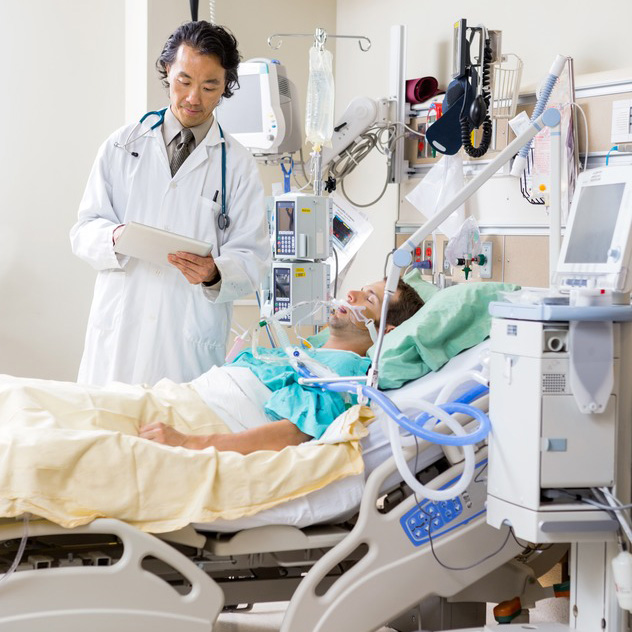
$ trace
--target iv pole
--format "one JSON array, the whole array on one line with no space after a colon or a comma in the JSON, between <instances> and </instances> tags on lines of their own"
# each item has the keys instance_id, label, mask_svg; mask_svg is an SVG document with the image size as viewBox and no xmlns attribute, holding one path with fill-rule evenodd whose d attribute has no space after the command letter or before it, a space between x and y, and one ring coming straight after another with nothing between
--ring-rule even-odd
<instances>
[{"instance_id":1,"label":"iv pole","mask_svg":"<svg viewBox=\"0 0 632 632\"><path fill-rule=\"evenodd\" d=\"M372 365L369 371L367 383L377 389L379 359L385 332L386 316L390 299L396 291L401 272L411 263L413 250L462 204L470 197L529 141L545 126L558 129L551 133L552 149L552 163L559 163L561 152L560 146L561 138L559 128L561 117L558 110L551 108L544 112L534 121L493 160L482 169L480 173L450 200L442 209L423 225L394 252L389 267L381 313L379 331ZM553 164L552 169L551 232L551 239L556 245L558 253L560 239L559 164ZM557 259L550 262L550 270L554 269Z\"/></svg>"}]
</instances>

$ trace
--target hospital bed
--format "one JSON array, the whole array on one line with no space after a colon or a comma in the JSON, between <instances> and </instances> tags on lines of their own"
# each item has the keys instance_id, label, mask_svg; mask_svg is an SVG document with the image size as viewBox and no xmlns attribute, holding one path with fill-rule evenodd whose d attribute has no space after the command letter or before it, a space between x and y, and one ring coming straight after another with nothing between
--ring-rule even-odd
<instances>
[{"instance_id":1,"label":"hospital bed","mask_svg":"<svg viewBox=\"0 0 632 632\"><path fill-rule=\"evenodd\" d=\"M28 522L5 519L0 525L0 557L9 563L26 542L22 565L0 585L0 632L24 632L38 629L71 632L87 629L93 630L210 631L223 607L267 601L290 601L281 630L285 632L349 631L368 632L392 621L422 601L429 604L423 624L427 630L481 623L485 605L449 608L452 602L497 602L530 592L537 599L534 577L556 562L562 554L554 549L518 563L514 558L526 548L504 529L496 530L485 523L486 476L486 446L479 446L475 480L464 495L454 500L435 504L408 494L400 480L379 422L374 422L369 436L363 440L366 475L346 478L313 493L244 519L191 525L175 532L152 536L115 519L99 519L76 529L66 529L32 516ZM404 410L415 398L432 397L447 380L477 365L487 346L485 342L453 358L444 368L389 393ZM440 487L460 475L461 464L451 462L437 445L420 445L420 453L410 448L407 456L431 487ZM457 614L468 613L467 622ZM432 523L430 538L426 529Z\"/></svg>"}]
</instances>

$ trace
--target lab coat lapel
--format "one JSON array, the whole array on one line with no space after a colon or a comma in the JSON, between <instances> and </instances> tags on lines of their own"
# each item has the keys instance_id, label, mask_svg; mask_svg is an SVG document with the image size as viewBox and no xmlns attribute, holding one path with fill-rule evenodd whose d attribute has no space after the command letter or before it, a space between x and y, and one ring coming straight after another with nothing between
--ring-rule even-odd
<instances>
[{"instance_id":1,"label":"lab coat lapel","mask_svg":"<svg viewBox=\"0 0 632 632\"><path fill-rule=\"evenodd\" d=\"M214 146L224 142L220 135L217 120L214 120L212 126L204 139L188 157L174 176L175 181L192 171L198 166L206 160L211 158L212 151Z\"/></svg>"},{"instance_id":2,"label":"lab coat lapel","mask_svg":"<svg viewBox=\"0 0 632 632\"><path fill-rule=\"evenodd\" d=\"M190 172L192 171L207 159L208 155L207 147L202 143L188 156L173 178L176 181L186 176Z\"/></svg>"},{"instance_id":3,"label":"lab coat lapel","mask_svg":"<svg viewBox=\"0 0 632 632\"><path fill-rule=\"evenodd\" d=\"M153 141L152 150L157 157L158 162L161 166L169 175L171 178L171 172L166 148L162 134L158 130L154 130L150 133Z\"/></svg>"}]
</instances>

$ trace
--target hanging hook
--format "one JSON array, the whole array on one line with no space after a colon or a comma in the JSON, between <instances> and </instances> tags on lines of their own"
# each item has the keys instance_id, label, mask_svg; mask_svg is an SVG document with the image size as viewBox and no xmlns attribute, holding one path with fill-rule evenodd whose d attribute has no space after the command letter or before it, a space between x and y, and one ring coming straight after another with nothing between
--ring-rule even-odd
<instances>
[{"instance_id":1,"label":"hanging hook","mask_svg":"<svg viewBox=\"0 0 632 632\"><path fill-rule=\"evenodd\" d=\"M360 48L363 52L367 52L371 47L371 41L368 37L364 36L346 35L334 35L330 37L356 39L358 40L358 44ZM366 48L363 47L363 41L366 42Z\"/></svg>"},{"instance_id":2,"label":"hanging hook","mask_svg":"<svg viewBox=\"0 0 632 632\"><path fill-rule=\"evenodd\" d=\"M371 41L367 36L344 35L334 35L328 34L322 29L316 29L316 34L307 34L289 33L273 34L267 38L267 42L270 48L276 50L280 48L283 42L282 37L303 37L314 38L315 45L324 47L324 44L327 38L341 38L356 39L361 50L361 51L366 52L371 48ZM318 36L319 31L322 31L324 39L320 43Z\"/></svg>"},{"instance_id":3,"label":"hanging hook","mask_svg":"<svg viewBox=\"0 0 632 632\"><path fill-rule=\"evenodd\" d=\"M327 38L327 34L325 30L321 28L316 28L314 38L314 46L321 52L324 50Z\"/></svg>"}]
</instances>

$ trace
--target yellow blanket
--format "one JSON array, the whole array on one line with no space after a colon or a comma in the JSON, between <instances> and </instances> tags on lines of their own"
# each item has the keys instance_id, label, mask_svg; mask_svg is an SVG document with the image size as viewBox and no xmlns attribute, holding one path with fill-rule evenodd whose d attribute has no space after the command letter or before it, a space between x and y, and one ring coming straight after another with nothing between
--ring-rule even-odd
<instances>
[{"instance_id":1,"label":"yellow blanket","mask_svg":"<svg viewBox=\"0 0 632 632\"><path fill-rule=\"evenodd\" d=\"M279 451L262 451L245 456L232 452L218 452L213 448L197 451L160 445L137 437L139 425L160 420L186 433L208 434L228 431L223 422L204 403L192 387L163 380L151 389L115 383L106 388L90 387L70 383L0 376L0 516L13 517L28 512L67 527L82 525L102 516L120 519L148 532L163 532L177 529L191 523L244 517L305 494L346 476L362 473L363 465L358 439L367 432L363 424L371 418L370 410L355 406L338 419L340 444L318 444L311 442Z\"/></svg>"}]
</instances>

